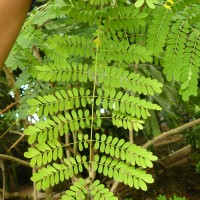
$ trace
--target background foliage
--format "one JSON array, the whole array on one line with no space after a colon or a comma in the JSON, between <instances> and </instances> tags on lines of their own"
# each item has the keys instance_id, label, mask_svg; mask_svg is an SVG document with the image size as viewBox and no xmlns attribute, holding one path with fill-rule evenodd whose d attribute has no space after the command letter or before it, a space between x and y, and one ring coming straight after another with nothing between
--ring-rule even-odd
<instances>
[{"instance_id":1,"label":"background foliage","mask_svg":"<svg viewBox=\"0 0 200 200\"><path fill-rule=\"evenodd\" d=\"M77 177L76 181L62 197L64 200L70 197L84 199L87 195L111 197L115 198L101 182L95 172L117 180L137 189L147 190L146 183L153 183L152 177L140 168L153 167L152 162L157 158L152 153L130 142L126 142L130 133L134 129L135 138L140 131L148 138L155 136L168 129L195 117L190 115L194 110L193 103L198 108L198 91L200 45L199 38L199 2L182 0L178 1L155 1L151 0L141 1L68 1L58 0L46 2L42 1L30 14L16 43L6 63L7 68L14 70L14 86L10 82L1 93L5 102L15 100L20 102L16 109L1 116L4 133L11 123L15 123L14 131L25 129L24 133L29 136L28 142L31 146L24 156L31 159L30 163L32 167L42 167L31 179L37 183L37 189L45 189L71 178ZM3 87L7 84L5 80L6 76L2 76L1 83ZM7 94L11 87L12 91L9 96ZM191 94L197 98L190 98ZM97 181L93 181L96 174Z\"/></svg>"}]
</instances>

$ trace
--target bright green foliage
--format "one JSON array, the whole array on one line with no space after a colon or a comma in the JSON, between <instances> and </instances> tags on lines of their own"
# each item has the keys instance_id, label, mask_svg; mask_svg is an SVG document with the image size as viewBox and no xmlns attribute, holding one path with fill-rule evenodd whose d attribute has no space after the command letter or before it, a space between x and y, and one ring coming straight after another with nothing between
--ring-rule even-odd
<instances>
[{"instance_id":1,"label":"bright green foliage","mask_svg":"<svg viewBox=\"0 0 200 200\"><path fill-rule=\"evenodd\" d=\"M184 100L188 100L191 95L197 96L199 71L200 51L199 34L200 36L199 13L199 7L200 5L198 1L193 1L182 0L178 1L174 1L174 4L168 9L162 7L154 9L153 23L149 27L147 43L147 47L153 50L155 57L163 57L164 63L163 61L164 73L169 81L174 80L181 82L181 87L179 92L183 99Z\"/></svg>"},{"instance_id":2,"label":"bright green foliage","mask_svg":"<svg viewBox=\"0 0 200 200\"><path fill-rule=\"evenodd\" d=\"M180 93L186 101L190 95L197 95L197 90L200 50L199 23L195 23L200 15L190 16L190 11L185 7L191 5L197 10L200 4L191 4L185 1L178 1L168 7L155 0L139 0L134 3L128 1L92 0L85 1L79 0L58 0L60 12L64 19L66 28L62 33L52 33L44 38L45 44L40 48L45 55L42 63L36 65L34 77L39 81L46 82L52 86L52 90L32 98L27 101L30 107L29 114L39 116L39 121L25 129L24 133L29 136L28 141L31 146L24 155L31 160L31 166L40 168L32 177L32 181L36 182L38 189L46 189L63 181L67 181L74 176L83 177L82 172L89 175L84 179L80 178L68 189L61 199L84 199L88 196L92 196L96 199L117 199L101 182L90 175L94 169L94 174L99 173L134 188L146 191L148 184L154 181L151 175L146 173L145 168L152 167L157 158L148 150L119 138L104 134L103 122L107 121L118 128L122 128L137 131L142 130L146 119L152 115L149 114L162 108L151 100L162 92L162 83L140 72L142 67L148 67L154 65L156 60L164 67L164 72L168 80L175 80L181 83ZM75 140L70 143L64 144L66 133ZM73 149L70 157L66 158L66 149ZM77 25L71 27L71 20ZM84 155L87 149L90 155ZM184 11L180 10L179 5L183 7ZM47 10L55 9L47 6ZM48 20L43 16L43 21ZM179 16L180 11L183 15Z\"/></svg>"},{"instance_id":3,"label":"bright green foliage","mask_svg":"<svg viewBox=\"0 0 200 200\"><path fill-rule=\"evenodd\" d=\"M29 144L32 144L37 140L38 143L41 144L47 141L47 139L51 140L54 139L58 139L59 136L63 136L64 133L69 133L69 131L73 131L81 129L83 129L86 127L90 127L92 118L91 117L89 110L83 110L85 111L80 110L76 111L72 110L71 113L65 112L65 116L60 114L56 116L55 115L51 116L52 120L51 119L47 119L46 121L41 120L41 121L35 123L35 126L30 126L23 132L27 135L30 135L29 140L28 139ZM99 119L98 115L95 119ZM94 116L93 119L95 118Z\"/></svg>"},{"instance_id":4,"label":"bright green foliage","mask_svg":"<svg viewBox=\"0 0 200 200\"><path fill-rule=\"evenodd\" d=\"M187 46L185 50L183 62L183 68L181 76L181 81L182 85L181 86L180 93L183 97L183 99L187 99L192 93L195 96L197 96L198 82L199 65L200 57L200 38L199 36L200 34L194 32L189 35L188 40L186 44Z\"/></svg>"},{"instance_id":5,"label":"bright green foliage","mask_svg":"<svg viewBox=\"0 0 200 200\"><path fill-rule=\"evenodd\" d=\"M57 159L61 159L63 156L63 152L61 144L57 141L59 140L53 139L55 140L48 140L47 143L44 143L44 142L40 144L36 144L35 148L30 148L27 150L29 151L24 154L26 158L31 158L30 164L32 167L37 166L46 165L47 163L51 163L52 161L56 161Z\"/></svg>"},{"instance_id":6,"label":"bright green foliage","mask_svg":"<svg viewBox=\"0 0 200 200\"><path fill-rule=\"evenodd\" d=\"M77 182L74 182L73 186L72 186L69 188L71 189L66 191L65 195L62 196L62 199L65 200L71 200L75 199L74 200L78 199L82 200L86 199L86 195L88 194L88 189L87 191L86 187L88 184L84 179L80 178Z\"/></svg>"},{"instance_id":7,"label":"bright green foliage","mask_svg":"<svg viewBox=\"0 0 200 200\"><path fill-rule=\"evenodd\" d=\"M52 115L55 113L63 111L70 109L78 108L81 106L85 108L87 104L91 104L93 96L90 96L92 92L88 89L80 88L79 92L76 88L71 89L66 92L63 90L55 93L55 95L50 95L40 96L36 99L32 99L28 100L28 104L32 106L30 113L31 114L37 113L39 117L43 114L45 116ZM145 119L150 115L147 109L162 110L159 106L150 102L148 102L144 99L140 101L140 98L129 95L127 93L123 94L123 92L117 92L113 89L106 89L103 91L99 88L95 96L96 98L95 102L96 106L101 106L105 109L108 109L118 111L129 114L134 117L135 116L139 118L141 117ZM146 94L148 93L147 88L149 89L149 92L154 92L145 85L143 88L142 92ZM83 116L82 111L80 109L78 115ZM148 80L144 78L144 76L143 79ZM148 83L147 81L144 82Z\"/></svg>"},{"instance_id":8,"label":"bright green foliage","mask_svg":"<svg viewBox=\"0 0 200 200\"><path fill-rule=\"evenodd\" d=\"M136 168L135 168L127 163L122 161L119 162L117 159L112 159L114 158L104 156L100 157L98 156L100 155L95 155L95 163L94 168L96 171L97 169L99 173L103 173L104 175L124 183L125 184L131 186L129 187L133 187L133 185L136 189L140 189L140 188L145 191L147 190L146 182L147 183L152 183L155 181L154 180L150 174L145 174L147 173L143 170Z\"/></svg>"},{"instance_id":9,"label":"bright green foliage","mask_svg":"<svg viewBox=\"0 0 200 200\"><path fill-rule=\"evenodd\" d=\"M161 93L162 84L155 79L146 78L139 74L131 73L121 68L111 67L113 68L100 66L95 71L94 67L88 68L88 63L83 66L80 62L79 64L72 63L71 67L67 62L62 68L57 65L56 66L51 63L50 62L49 66L45 65L41 67L37 66L38 72L37 78L40 80L49 81L55 82L53 81L63 81L61 82L69 81L74 82L78 81L82 83L83 82L94 81L94 77L96 80L99 84L103 84L106 87L110 87L121 88L126 89L133 92L139 92L137 93L142 94L148 95L146 94L154 95L154 93ZM94 72L95 72L95 76L94 76Z\"/></svg>"},{"instance_id":10,"label":"bright green foliage","mask_svg":"<svg viewBox=\"0 0 200 200\"><path fill-rule=\"evenodd\" d=\"M67 190L65 195L62 196L62 200L74 200L79 199L77 200L82 200L86 199L87 195L94 197L94 199L106 199L117 200L118 198L114 196L114 195L111 191L110 193L108 188L106 188L102 183L101 185L99 180L97 180L93 183L84 179L80 178L77 182L75 182L73 186L70 187L70 190Z\"/></svg>"},{"instance_id":11,"label":"bright green foliage","mask_svg":"<svg viewBox=\"0 0 200 200\"><path fill-rule=\"evenodd\" d=\"M138 167L139 165L143 168L149 167L153 167L152 161L158 160L156 159L158 158L151 153L153 152L150 152L143 148L134 144L132 144L129 142L125 142L125 140L124 139L120 139L116 137L114 139L112 136L108 136L108 137L104 134L100 136L99 133L95 134L95 138L94 149L98 150L99 149L101 153L104 153L111 156L124 161L134 166L136 163ZM81 143L79 143L79 150L82 151L83 147L82 142L83 142L86 149L88 145L85 144L89 144L88 135L84 135L80 134L78 136L79 139L82 143Z\"/></svg>"},{"instance_id":12,"label":"bright green foliage","mask_svg":"<svg viewBox=\"0 0 200 200\"><path fill-rule=\"evenodd\" d=\"M163 47L165 46L166 40L170 30L170 23L172 19L173 15L171 12L163 7L158 7L160 8L155 9L153 13L153 20L152 24L149 28L148 32L147 33L147 48L151 49L156 57L159 57L160 55L163 51Z\"/></svg>"},{"instance_id":13,"label":"bright green foliage","mask_svg":"<svg viewBox=\"0 0 200 200\"><path fill-rule=\"evenodd\" d=\"M62 164L52 163L54 164L48 165L47 165L41 169L39 169L37 173L34 173L31 179L32 181L36 182L38 191L39 190L41 189L45 190L45 189L55 185L59 183L61 181L67 180L77 174L83 171L83 166L88 169L88 165L86 161L86 156L81 157L78 155L77 155L75 160L73 157L70 157L70 159L64 159L64 163Z\"/></svg>"},{"instance_id":14,"label":"bright green foliage","mask_svg":"<svg viewBox=\"0 0 200 200\"><path fill-rule=\"evenodd\" d=\"M118 198L114 196L112 192L110 192L108 188L104 188L106 187L102 184L101 185L99 180L95 180L97 181L94 181L94 183L91 183L89 188L90 192L91 195L94 196L94 199L102 199L100 198L104 199L102 198L106 199L117 200Z\"/></svg>"},{"instance_id":15,"label":"bright green foliage","mask_svg":"<svg viewBox=\"0 0 200 200\"><path fill-rule=\"evenodd\" d=\"M179 197L175 195L172 196L174 197L168 198L164 195L159 195L156 200L186 200L186 198L184 197Z\"/></svg>"},{"instance_id":16,"label":"bright green foliage","mask_svg":"<svg viewBox=\"0 0 200 200\"><path fill-rule=\"evenodd\" d=\"M158 3L158 0L137 0L135 4L136 7L141 7L145 2L150 8L154 9L155 7L155 5L153 5Z\"/></svg>"},{"instance_id":17,"label":"bright green foliage","mask_svg":"<svg viewBox=\"0 0 200 200\"><path fill-rule=\"evenodd\" d=\"M170 34L167 36L169 37L167 49L165 54L163 66L164 66L164 72L166 75L168 80L172 80L173 78L178 81L180 80L181 72L184 62L183 63L185 45L186 41L187 35L189 32L189 25L184 22L180 20L178 20L171 28Z\"/></svg>"}]
</instances>

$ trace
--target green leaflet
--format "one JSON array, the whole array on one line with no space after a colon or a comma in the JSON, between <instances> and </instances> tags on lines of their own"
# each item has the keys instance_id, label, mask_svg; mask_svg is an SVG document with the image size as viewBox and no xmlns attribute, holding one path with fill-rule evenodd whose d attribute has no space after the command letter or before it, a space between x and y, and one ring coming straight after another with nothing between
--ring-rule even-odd
<instances>
[{"instance_id":1,"label":"green leaflet","mask_svg":"<svg viewBox=\"0 0 200 200\"><path fill-rule=\"evenodd\" d=\"M45 120L47 121L40 121L35 123L35 126L30 126L26 129L24 131L25 134L30 135L29 140L29 144L33 144L37 138L39 144L44 143L48 140L47 139L51 140L53 139L57 139L60 134L61 137L64 133L68 135L70 131L80 130L78 129L83 128L90 126L91 122L91 118L90 114L88 110L84 110L84 112L78 109L78 113L73 110L72 109L71 113L65 112L64 115L58 114L57 116L55 115L51 116L53 120L49 119ZM99 118L97 115L96 119L96 123L97 121L99 126L101 125L101 120L99 123Z\"/></svg>"},{"instance_id":2,"label":"green leaflet","mask_svg":"<svg viewBox=\"0 0 200 200\"><path fill-rule=\"evenodd\" d=\"M148 31L147 34L148 39L147 40L147 48L152 50L154 54L154 55L158 57L163 50L163 48L165 45L167 34L169 33L170 27L170 21L171 21L173 16L171 12L163 7L159 7L155 9L153 13L154 15L153 22Z\"/></svg>"},{"instance_id":3,"label":"green leaflet","mask_svg":"<svg viewBox=\"0 0 200 200\"><path fill-rule=\"evenodd\" d=\"M132 144L129 142L125 142L124 138L120 140L116 137L114 139L112 136L106 137L106 135L102 135L96 134L95 137L96 140L94 144L94 147L96 150L100 150L101 153L103 153L107 154L111 156L116 156L114 157L119 158L122 160L126 160L126 162L131 164L134 165L136 164L144 168L149 167L151 168L153 166L152 161L156 161L157 157L152 154L152 152L150 152L143 148L134 144ZM89 143L88 137L86 137L85 142ZM78 138L82 137L80 133Z\"/></svg>"},{"instance_id":4,"label":"green leaflet","mask_svg":"<svg viewBox=\"0 0 200 200\"><path fill-rule=\"evenodd\" d=\"M72 177L79 172L82 172L82 168L79 167L79 169L78 170L77 166L82 166L84 165L86 160L85 159L84 157L80 158L78 155L75 159L71 157L70 160L66 159L64 159L64 163L62 164L53 163L52 165L47 165L46 167L42 167L42 168L37 171L39 172L34 173L31 179L32 181L36 182L38 190L42 188L44 190L50 186L51 185L52 186L57 185L60 181L60 179L67 180L71 177ZM48 185L48 180L50 180L50 185ZM42 184L43 181L43 186Z\"/></svg>"},{"instance_id":5,"label":"green leaflet","mask_svg":"<svg viewBox=\"0 0 200 200\"><path fill-rule=\"evenodd\" d=\"M30 164L32 167L36 166L47 165L45 164L50 163L54 160L55 161L58 159L62 159L63 155L63 150L61 145L58 141L54 139L55 140L48 140L47 143L36 144L34 148L29 148L27 152L24 153L24 156L27 158L31 158L30 163Z\"/></svg>"},{"instance_id":6,"label":"green leaflet","mask_svg":"<svg viewBox=\"0 0 200 200\"><path fill-rule=\"evenodd\" d=\"M111 191L110 193L108 188L106 188L102 183L101 185L99 180L97 180L93 183L85 180L81 178L79 180L75 182L73 186L70 187L70 190L67 190L65 194L62 197L63 200L74 199L78 199L83 200L85 199L88 192L86 189L87 186L89 185L90 194L95 198L93 199L100 199L100 197L103 198L108 198L112 200L117 200L118 198L114 196L114 195Z\"/></svg>"},{"instance_id":7,"label":"green leaflet","mask_svg":"<svg viewBox=\"0 0 200 200\"><path fill-rule=\"evenodd\" d=\"M146 174L146 172L142 170L134 168L134 167L122 161L116 161L116 159L111 159L113 158L102 156L104 157L98 158L98 165L96 165L96 171L97 169L99 173L103 173L106 176L112 177L116 180L130 186L130 187L134 186L137 189L141 188L143 191L147 190L146 182L147 183L153 183L154 180L150 174ZM137 182L140 184L139 185L135 183ZM109 160L109 161L108 163L107 160ZM111 160L113 161L110 162L110 160Z\"/></svg>"},{"instance_id":8,"label":"green leaflet","mask_svg":"<svg viewBox=\"0 0 200 200\"><path fill-rule=\"evenodd\" d=\"M135 7L141 7L144 3L145 1L149 8L150 7L152 9L156 8L155 7L155 5L153 5L158 3L158 0L137 0L135 3Z\"/></svg>"}]
</instances>

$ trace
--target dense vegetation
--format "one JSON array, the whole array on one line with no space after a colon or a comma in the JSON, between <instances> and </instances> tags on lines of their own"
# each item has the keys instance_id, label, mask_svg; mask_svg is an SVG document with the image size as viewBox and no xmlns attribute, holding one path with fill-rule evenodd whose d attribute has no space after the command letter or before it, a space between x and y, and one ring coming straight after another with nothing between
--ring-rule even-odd
<instances>
[{"instance_id":1,"label":"dense vegetation","mask_svg":"<svg viewBox=\"0 0 200 200\"><path fill-rule=\"evenodd\" d=\"M152 152L154 141L148 143L147 139L162 137L161 133L189 121L194 120L188 127L198 124L199 106L198 100L199 96L198 83L199 79L200 47L199 1L192 1L180 0L176 1L140 0L135 1L115 0L76 1L72 0L56 0L47 2L41 1L29 15L21 33L1 72L0 85L1 105L0 126L2 143L1 150L2 155L12 154L24 160L23 155L30 160L30 165L34 170L31 180L35 182L38 190L45 190L63 182L68 182L61 199L101 199L118 199L116 192L120 182L136 189L147 190L147 185L154 182L152 175L148 173L146 168L152 168L157 156ZM186 137L198 150L199 138L194 128L194 134L186 133ZM140 135L147 141L142 147L136 144ZM109 184L103 182L104 177L109 180ZM146 149L152 144L151 151Z\"/></svg>"}]
</instances>

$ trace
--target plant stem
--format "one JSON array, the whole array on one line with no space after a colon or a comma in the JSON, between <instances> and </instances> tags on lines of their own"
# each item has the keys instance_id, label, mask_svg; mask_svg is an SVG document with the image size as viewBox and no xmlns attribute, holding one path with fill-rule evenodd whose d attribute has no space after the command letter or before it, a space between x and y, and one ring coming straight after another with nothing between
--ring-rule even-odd
<instances>
[{"instance_id":1,"label":"plant stem","mask_svg":"<svg viewBox=\"0 0 200 200\"><path fill-rule=\"evenodd\" d=\"M194 120L190 122L184 124L174 129L172 129L168 131L164 132L145 143L142 147L144 148L148 148L149 146L154 144L156 142L163 139L168 136L171 135L182 132L182 131L186 129L194 126L200 124L200 118L195 120Z\"/></svg>"},{"instance_id":2,"label":"plant stem","mask_svg":"<svg viewBox=\"0 0 200 200\"><path fill-rule=\"evenodd\" d=\"M92 180L94 180L95 176L94 165L93 167L93 162L92 162L94 158L94 150L92 146L93 131L94 121L94 115L95 99L95 95L97 79L97 75L98 59L99 46L100 38L99 32L98 30L98 35L96 39L96 50L95 65L95 69L94 82L93 86L92 103L92 110L91 117L92 115L91 122L91 127L89 150L90 151L89 154L90 154L89 157L90 162L89 167L89 178Z\"/></svg>"},{"instance_id":3,"label":"plant stem","mask_svg":"<svg viewBox=\"0 0 200 200\"><path fill-rule=\"evenodd\" d=\"M5 169L4 160L2 160L4 159L0 160L0 165L2 172L3 185L2 188L3 186L2 191L2 199L5 199L5 180L6 182L5 177Z\"/></svg>"},{"instance_id":4,"label":"plant stem","mask_svg":"<svg viewBox=\"0 0 200 200\"><path fill-rule=\"evenodd\" d=\"M24 134L11 146L8 150L9 152L23 139L25 135Z\"/></svg>"},{"instance_id":5,"label":"plant stem","mask_svg":"<svg viewBox=\"0 0 200 200\"><path fill-rule=\"evenodd\" d=\"M28 164L30 163L23 160L16 158L15 157L3 154L0 154L0 158L3 159L12 161L27 167L30 167L31 168L30 164Z\"/></svg>"},{"instance_id":6,"label":"plant stem","mask_svg":"<svg viewBox=\"0 0 200 200\"><path fill-rule=\"evenodd\" d=\"M77 154L77 131L74 131L73 135L74 145L74 156L78 155Z\"/></svg>"},{"instance_id":7,"label":"plant stem","mask_svg":"<svg viewBox=\"0 0 200 200\"><path fill-rule=\"evenodd\" d=\"M36 200L37 200L37 193L36 186L36 182L33 182L33 199ZM32 171L32 173L35 173L36 172L36 168L34 167Z\"/></svg>"},{"instance_id":8,"label":"plant stem","mask_svg":"<svg viewBox=\"0 0 200 200\"><path fill-rule=\"evenodd\" d=\"M0 111L0 114L2 114L6 112L19 103L18 102L17 100L16 102L14 102L10 104L8 106L7 105L5 109L4 107L4 109Z\"/></svg>"},{"instance_id":9,"label":"plant stem","mask_svg":"<svg viewBox=\"0 0 200 200\"><path fill-rule=\"evenodd\" d=\"M65 136L65 142L67 146L71 146L69 145L70 143L69 133L66 133ZM71 153L69 148L66 148L66 153L68 160L71 156Z\"/></svg>"},{"instance_id":10,"label":"plant stem","mask_svg":"<svg viewBox=\"0 0 200 200\"><path fill-rule=\"evenodd\" d=\"M130 130L129 131L129 141L132 145L134 143L133 130L134 129ZM133 123L132 126L133 128Z\"/></svg>"},{"instance_id":11,"label":"plant stem","mask_svg":"<svg viewBox=\"0 0 200 200\"><path fill-rule=\"evenodd\" d=\"M114 183L111 188L110 191L110 192L114 192L120 183L119 181L114 181Z\"/></svg>"}]
</instances>

